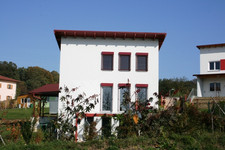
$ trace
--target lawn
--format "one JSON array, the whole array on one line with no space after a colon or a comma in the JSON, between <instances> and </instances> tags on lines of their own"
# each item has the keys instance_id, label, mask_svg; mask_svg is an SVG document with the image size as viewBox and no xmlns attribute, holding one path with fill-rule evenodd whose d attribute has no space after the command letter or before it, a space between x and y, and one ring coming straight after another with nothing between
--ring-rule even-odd
<instances>
[{"instance_id":1,"label":"lawn","mask_svg":"<svg viewBox=\"0 0 225 150\"><path fill-rule=\"evenodd\" d=\"M0 110L0 117L1 119L12 120L21 120L30 118L32 116L33 108L26 108L18 109L20 108L15 108L13 109L6 109ZM49 108L45 108L45 112L49 112Z\"/></svg>"}]
</instances>

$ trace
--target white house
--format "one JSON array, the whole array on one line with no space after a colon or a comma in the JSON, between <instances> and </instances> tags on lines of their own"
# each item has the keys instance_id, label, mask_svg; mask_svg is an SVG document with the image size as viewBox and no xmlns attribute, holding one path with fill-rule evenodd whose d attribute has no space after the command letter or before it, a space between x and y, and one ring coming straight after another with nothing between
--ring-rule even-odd
<instances>
[{"instance_id":1,"label":"white house","mask_svg":"<svg viewBox=\"0 0 225 150\"><path fill-rule=\"evenodd\" d=\"M220 44L200 45L196 47L200 50L200 74L197 74L193 75L197 77L197 96L200 97L215 97L219 96L224 97L225 95L225 42L221 44Z\"/></svg>"},{"instance_id":2,"label":"white house","mask_svg":"<svg viewBox=\"0 0 225 150\"><path fill-rule=\"evenodd\" d=\"M99 94L99 102L91 113L86 115L90 117L89 120L94 120L98 123L96 127L98 131L107 120L102 120L99 114L117 114L123 112L124 108L121 104L123 100L122 96L125 90L129 90L131 94L131 100L134 102L137 96L141 99L146 99L150 97L154 97L154 101L150 104L155 107L158 105L154 103L159 99L153 96L153 93L158 92L159 66L159 52L167 33L133 32L123 32L101 31L87 31L65 30L55 30L54 33L60 49L60 81L59 86L62 87L67 86L71 89L79 86L77 94L85 92L88 97L94 94ZM83 119L78 127L78 138L82 138L82 127L84 123ZM114 127L119 124L112 119L110 121L112 126ZM59 100L58 112L62 112L62 104ZM140 92L136 95L133 93L140 88ZM120 89L121 86L126 86L126 89ZM59 97L61 97L63 93L59 93Z\"/></svg>"},{"instance_id":3,"label":"white house","mask_svg":"<svg viewBox=\"0 0 225 150\"><path fill-rule=\"evenodd\" d=\"M9 100L11 99L15 99L16 93L16 88L17 84L16 83L20 81L13 79L3 76L0 75L0 101Z\"/></svg>"}]
</instances>

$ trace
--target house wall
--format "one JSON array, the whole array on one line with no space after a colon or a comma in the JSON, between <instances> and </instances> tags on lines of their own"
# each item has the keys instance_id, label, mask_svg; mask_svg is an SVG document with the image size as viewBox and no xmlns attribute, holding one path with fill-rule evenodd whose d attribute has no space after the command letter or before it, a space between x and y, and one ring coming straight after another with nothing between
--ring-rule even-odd
<instances>
[{"instance_id":1,"label":"house wall","mask_svg":"<svg viewBox=\"0 0 225 150\"><path fill-rule=\"evenodd\" d=\"M11 82L7 81L0 81L1 86L0 87L0 101L3 101L7 99L7 96L11 96L13 100L14 98L15 100L16 92L16 83ZM10 84L12 85L12 89L8 89L7 87L9 83Z\"/></svg>"},{"instance_id":2,"label":"house wall","mask_svg":"<svg viewBox=\"0 0 225 150\"><path fill-rule=\"evenodd\" d=\"M223 78L204 78L200 80L202 81L200 86L201 88L201 94L203 95L199 96L201 95L197 95L200 97L224 97L225 95L225 79ZM210 83L220 83L221 85L221 91L210 91Z\"/></svg>"},{"instance_id":3,"label":"house wall","mask_svg":"<svg viewBox=\"0 0 225 150\"><path fill-rule=\"evenodd\" d=\"M158 40L128 39L107 39L99 38L95 39L91 38L78 38L66 37L61 39L60 69L60 82L59 86L63 88L66 86L70 89L78 87L78 89L73 96L75 97L79 94L86 92L86 98L94 94L98 94L99 103L95 107L90 113L107 113L112 114L121 113L119 109L119 91L118 84L125 83L129 82L131 84L130 89L132 95L131 100L135 102L135 95L133 94L136 90L135 84L148 84L148 98L153 97L154 99L151 105L158 108L158 105L154 103L159 100L152 94L158 91L159 53ZM102 111L101 88L101 83L113 83L113 94L112 111L108 111L106 112ZM131 52L131 71L119 71L119 52ZM113 65L113 71L105 71L101 70L102 60L102 52L114 52ZM136 53L142 53L148 53L148 71L136 71ZM83 126L84 122L83 118L81 122L78 126L78 138L82 140L83 130ZM101 117L94 117L98 120L96 128L99 132L97 133L101 134L100 130L102 125ZM63 103L59 100L58 109L59 114L63 109ZM115 131L116 126L120 124L112 120L113 131ZM64 92L59 93L59 98L65 94Z\"/></svg>"},{"instance_id":4,"label":"house wall","mask_svg":"<svg viewBox=\"0 0 225 150\"><path fill-rule=\"evenodd\" d=\"M200 51L200 74L208 74L221 73L225 73L225 70L214 71L210 71L209 68L209 62L212 61L220 61L221 59L225 59L225 47L212 47L210 48L201 48Z\"/></svg>"},{"instance_id":5,"label":"house wall","mask_svg":"<svg viewBox=\"0 0 225 150\"><path fill-rule=\"evenodd\" d=\"M127 39L125 40L121 39L117 40L111 39L95 39L91 38L89 39L79 38L73 39L75 38L62 38L61 41L60 69L60 87L68 86L70 88L79 87L77 94L85 92L87 96L101 93L100 83L113 83L113 108L111 113L118 113L118 97L119 93L118 86L119 83L128 83L128 78L131 85L131 95L135 90L135 84L148 84L148 97L154 97L153 94L154 92L158 92L158 41L146 40L137 40ZM101 71L101 52L114 52L114 67L113 71ZM118 52L131 52L131 71L119 71L118 68L119 57ZM149 53L148 58L148 72L140 72L136 71L136 52L140 52ZM99 103L97 104L93 112L101 112L100 105L101 107L101 98ZM133 96L131 100L135 101L135 96ZM61 108L61 104L59 102L59 109ZM59 96L60 96L64 93L60 93ZM157 101L156 97L154 100Z\"/></svg>"}]
</instances>

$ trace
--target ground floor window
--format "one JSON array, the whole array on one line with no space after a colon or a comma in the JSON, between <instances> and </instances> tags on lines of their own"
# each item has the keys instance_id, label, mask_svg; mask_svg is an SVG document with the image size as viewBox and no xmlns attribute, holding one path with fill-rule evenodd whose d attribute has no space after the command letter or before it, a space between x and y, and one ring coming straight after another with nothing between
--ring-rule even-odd
<instances>
[{"instance_id":1,"label":"ground floor window","mask_svg":"<svg viewBox=\"0 0 225 150\"><path fill-rule=\"evenodd\" d=\"M105 83L101 84L102 88L102 111L112 111L112 98L113 100L112 95L112 85L114 84L107 84L109 83L103 84Z\"/></svg>"},{"instance_id":2,"label":"ground floor window","mask_svg":"<svg viewBox=\"0 0 225 150\"><path fill-rule=\"evenodd\" d=\"M126 104L125 99L129 98L130 96L130 84L119 84L119 105L120 111L124 111L128 109L129 105L128 107L128 104Z\"/></svg>"},{"instance_id":3,"label":"ground floor window","mask_svg":"<svg viewBox=\"0 0 225 150\"><path fill-rule=\"evenodd\" d=\"M210 83L210 91L221 91L221 87L220 83Z\"/></svg>"},{"instance_id":4,"label":"ground floor window","mask_svg":"<svg viewBox=\"0 0 225 150\"><path fill-rule=\"evenodd\" d=\"M147 92L148 84L136 84L137 93L137 97L138 101L143 102L145 102L147 99L147 95L148 97Z\"/></svg>"}]
</instances>

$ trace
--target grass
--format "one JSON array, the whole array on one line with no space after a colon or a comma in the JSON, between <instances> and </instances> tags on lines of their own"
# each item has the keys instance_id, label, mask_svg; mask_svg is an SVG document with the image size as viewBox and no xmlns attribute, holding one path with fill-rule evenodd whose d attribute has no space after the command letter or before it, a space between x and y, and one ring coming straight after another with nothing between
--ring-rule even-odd
<instances>
[{"instance_id":1,"label":"grass","mask_svg":"<svg viewBox=\"0 0 225 150\"><path fill-rule=\"evenodd\" d=\"M33 108L16 108L12 109L6 109L0 110L0 117L1 119L10 120L21 120L30 118L32 116ZM49 108L45 108L45 112L49 112Z\"/></svg>"},{"instance_id":2,"label":"grass","mask_svg":"<svg viewBox=\"0 0 225 150\"><path fill-rule=\"evenodd\" d=\"M225 150L225 137L224 133L216 132L215 134L204 131L198 135L178 134L173 134L172 137L170 135L166 141L162 136L156 137L142 137L144 136L136 137L131 137L124 139L118 139L114 137L107 139L102 139L84 142L77 143L70 141L62 141L58 140L48 141L43 141L39 143L35 143L34 141L27 145L23 141L11 142L7 142L7 146L0 145L0 149L4 150L13 149L29 149L57 150L65 149L96 150L104 150L102 149L111 150L117 150L122 149L126 150L135 149L141 149L145 150L156 149L160 149L164 150L171 149L180 150L178 149L191 150L195 149L198 150Z\"/></svg>"}]
</instances>

